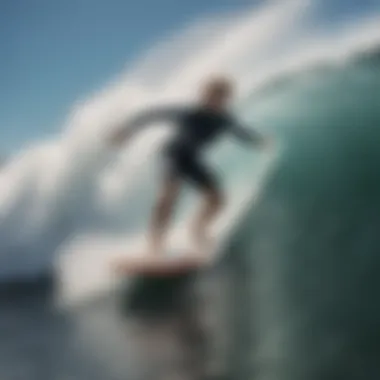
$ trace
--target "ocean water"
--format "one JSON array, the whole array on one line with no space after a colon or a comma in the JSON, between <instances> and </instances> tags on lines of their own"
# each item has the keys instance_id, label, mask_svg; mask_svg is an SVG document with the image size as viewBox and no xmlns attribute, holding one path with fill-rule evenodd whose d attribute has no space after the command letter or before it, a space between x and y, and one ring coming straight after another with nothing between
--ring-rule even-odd
<instances>
[{"instance_id":1,"label":"ocean water","mask_svg":"<svg viewBox=\"0 0 380 380\"><path fill-rule=\"evenodd\" d=\"M247 373L245 356L252 333L249 312L237 313L239 305L248 303L247 276L244 272L244 261L233 247L229 247L221 261L214 267L204 271L167 278L140 278L129 281L115 290L64 309L57 304L55 294L56 282L51 278L42 278L36 281L13 283L0 287L0 334L2 338L0 344L0 374L2 379L7 380L103 379L121 380L126 379L166 379L170 377L194 379L228 377L233 378L243 370Z\"/></svg>"},{"instance_id":2,"label":"ocean water","mask_svg":"<svg viewBox=\"0 0 380 380\"><path fill-rule=\"evenodd\" d=\"M371 54L357 56L344 65L306 73L269 91L261 102L273 110L276 118L286 109L281 121L287 146L259 200L252 208L235 239L242 242L242 248L252 259L252 268L257 268L253 286L256 290L256 327L260 337L252 349L252 358L258 365L259 379L379 379L380 371L377 356L380 346L378 321L380 310L376 294L379 288L379 239L380 183L378 173L380 132L380 114L379 110L380 82L379 50L375 49Z\"/></svg>"},{"instance_id":3,"label":"ocean water","mask_svg":"<svg viewBox=\"0 0 380 380\"><path fill-rule=\"evenodd\" d=\"M155 189L155 153L160 140L156 135L146 136L121 157L109 153L101 145L98 136L126 100L143 99L139 105L186 95L188 86L223 60L246 87L238 106L240 116L263 131L275 135L278 144L271 154L255 153L240 150L226 142L208 158L218 166L231 202L218 236L222 243L222 259L214 271L204 273L191 282L195 287L206 282L196 298L209 306L213 322L206 330L205 343L216 360L225 364L221 373L234 379L251 377L259 380L336 379L379 379L380 373L378 362L379 342L378 271L379 188L378 171L380 77L378 19L349 27L349 39L333 34L319 45L307 44L313 54L293 54L286 41L298 46L297 37L304 31L297 21L305 11L302 2L292 1L229 19L230 44L224 40L225 25L214 22L222 32L221 42L212 40L212 50L194 52L194 59L184 63L182 70L162 78L164 86L132 86L130 79L81 106L73 115L60 138L23 151L4 166L1 174L0 211L0 272L2 283L18 282L0 292L0 379L92 379L157 378L158 368L165 378L173 367L170 353L187 351L188 341L174 342L167 355L165 369L155 357L149 360L137 350L141 336L146 339L143 349L160 345L185 331L170 322L163 334L152 326L136 336L131 316L122 310L121 302L130 298L123 288L115 287L108 269L109 259L115 254L128 251L145 227ZM193 206L193 193L185 194L177 218L179 225ZM63 308L57 306L57 289L70 300ZM37 279L47 273L53 277L53 286ZM253 59L251 51L264 55L263 61ZM158 332L155 344L151 344L152 330ZM150 95L165 91L164 99ZM283 45L278 57L276 48L282 41ZM144 363L132 364L138 357ZM174 244L183 238L179 233Z\"/></svg>"},{"instance_id":4,"label":"ocean water","mask_svg":"<svg viewBox=\"0 0 380 380\"><path fill-rule=\"evenodd\" d=\"M377 49L371 55L355 57L344 65L300 74L296 78L263 92L256 108L260 112L271 109L271 118L284 142L283 150L255 201L236 225L231 240L225 245L224 258L214 272L214 293L206 292L205 302L211 306L212 313L219 315L206 340L228 365L224 373L236 378L246 378L282 380L293 379L378 379L380 375L378 356L380 342L378 290L380 286L379 273L380 182L378 172L380 135L379 130L380 68ZM121 293L113 293L68 310L58 311L40 288L30 295L23 287L22 293L2 292L1 326L1 379L72 379L99 378L120 379L143 376L158 376L154 366L134 364L137 343L127 334L133 325L120 308ZM217 293L222 293L222 309L216 310ZM221 341L225 340L224 354L220 353ZM170 336L161 335L160 346Z\"/></svg>"}]
</instances>

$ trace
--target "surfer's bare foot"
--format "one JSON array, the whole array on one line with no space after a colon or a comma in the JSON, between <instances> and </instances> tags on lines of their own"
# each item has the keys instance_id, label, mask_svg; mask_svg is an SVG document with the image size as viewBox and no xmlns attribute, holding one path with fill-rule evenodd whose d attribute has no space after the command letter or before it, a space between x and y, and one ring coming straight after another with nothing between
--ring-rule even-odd
<instances>
[{"instance_id":1,"label":"surfer's bare foot","mask_svg":"<svg viewBox=\"0 0 380 380\"><path fill-rule=\"evenodd\" d=\"M204 234L199 234L195 239L194 238L196 251L200 254L206 254L209 250L211 247L212 239L208 236Z\"/></svg>"},{"instance_id":2,"label":"surfer's bare foot","mask_svg":"<svg viewBox=\"0 0 380 380\"><path fill-rule=\"evenodd\" d=\"M119 259L120 260L115 260L111 265L113 270L117 273L120 274L124 273L127 266L127 264L123 261Z\"/></svg>"},{"instance_id":3,"label":"surfer's bare foot","mask_svg":"<svg viewBox=\"0 0 380 380\"><path fill-rule=\"evenodd\" d=\"M149 247L148 252L150 256L158 256L162 254L163 249L162 245L158 244L151 244Z\"/></svg>"}]
</instances>

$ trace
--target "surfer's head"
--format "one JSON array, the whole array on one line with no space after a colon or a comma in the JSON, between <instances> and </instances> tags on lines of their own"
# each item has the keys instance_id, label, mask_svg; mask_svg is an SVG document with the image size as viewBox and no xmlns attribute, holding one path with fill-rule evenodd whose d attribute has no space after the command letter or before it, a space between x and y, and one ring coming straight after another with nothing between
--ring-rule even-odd
<instances>
[{"instance_id":1,"label":"surfer's head","mask_svg":"<svg viewBox=\"0 0 380 380\"><path fill-rule=\"evenodd\" d=\"M223 110L227 106L229 102L232 97L234 90L234 85L233 81L227 78L228 77L218 76L210 79L203 85L202 90L202 101L205 106L215 109L219 110Z\"/></svg>"}]
</instances>

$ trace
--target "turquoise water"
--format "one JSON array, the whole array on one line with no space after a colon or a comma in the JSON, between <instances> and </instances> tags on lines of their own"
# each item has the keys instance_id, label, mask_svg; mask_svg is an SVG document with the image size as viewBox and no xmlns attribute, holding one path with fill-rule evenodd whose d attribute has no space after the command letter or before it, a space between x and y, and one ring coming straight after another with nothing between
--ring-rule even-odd
<instances>
[{"instance_id":1,"label":"turquoise water","mask_svg":"<svg viewBox=\"0 0 380 380\"><path fill-rule=\"evenodd\" d=\"M254 307L257 333L259 338L252 350L260 375L257 379L377 379L380 375L380 366L376 358L380 348L380 309L377 295L380 288L379 230L380 226L380 179L379 174L380 152L380 66L375 58L371 61L350 63L319 73L309 72L290 83L267 92L256 104L256 111L263 121L273 125L284 143L284 150L271 177L262 190L260 199L252 208L234 238L253 273L251 286L256 292Z\"/></svg>"}]
</instances>

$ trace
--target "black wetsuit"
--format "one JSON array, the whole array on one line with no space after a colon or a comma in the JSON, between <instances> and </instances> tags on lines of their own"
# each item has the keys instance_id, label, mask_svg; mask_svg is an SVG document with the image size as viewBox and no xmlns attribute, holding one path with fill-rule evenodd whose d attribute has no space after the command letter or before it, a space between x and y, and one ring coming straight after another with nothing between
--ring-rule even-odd
<instances>
[{"instance_id":1,"label":"black wetsuit","mask_svg":"<svg viewBox=\"0 0 380 380\"><path fill-rule=\"evenodd\" d=\"M236 119L228 113L222 113L198 106L199 107L171 107L152 110L141 114L131 121L128 127L132 129L139 128L152 122L161 121L172 121L178 126L175 135L166 145L164 151L164 155L167 164L166 171L166 175L170 178L181 178L189 180L199 187L208 189L218 187L217 181L214 172L207 167L200 157L203 150L225 133L231 133L244 142L251 143L260 141L261 137L258 133L250 129L242 127Z\"/></svg>"}]
</instances>

